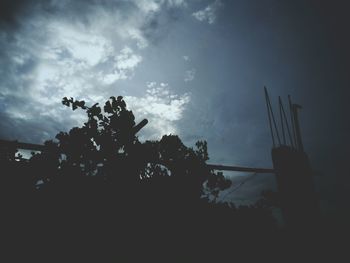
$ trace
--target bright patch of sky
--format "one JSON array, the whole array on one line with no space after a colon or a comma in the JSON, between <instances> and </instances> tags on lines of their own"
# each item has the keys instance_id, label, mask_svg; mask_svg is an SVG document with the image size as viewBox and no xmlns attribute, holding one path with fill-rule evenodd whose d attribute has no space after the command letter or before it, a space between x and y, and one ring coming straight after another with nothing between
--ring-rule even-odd
<instances>
[{"instance_id":1,"label":"bright patch of sky","mask_svg":"<svg viewBox=\"0 0 350 263\"><path fill-rule=\"evenodd\" d=\"M216 19L216 15L217 9L221 7L222 6L222 2L220 0L216 0L216 1L210 4L203 9L197 11L192 14L195 18L201 22L206 22L210 24L212 24L214 23Z\"/></svg>"},{"instance_id":2,"label":"bright patch of sky","mask_svg":"<svg viewBox=\"0 0 350 263\"><path fill-rule=\"evenodd\" d=\"M2 89L0 96L11 96L15 102L25 95L27 99L22 101L21 107L15 103L9 103L5 109L6 114L12 118L29 122L41 117L52 119L60 123L61 129L67 129L72 125L81 125L84 118L83 113L79 112L70 113L60 103L61 99L66 96L85 100L89 103L103 102L111 96L115 94L117 85L126 96L127 101L136 114L151 119L148 133L153 139L167 133L177 133L176 122L182 118L183 111L191 99L189 92L182 92L172 89L172 85L162 82L158 83L146 81L142 82L135 80L135 71L141 63L145 63L143 55L147 50L152 39L152 28L148 25L156 22L162 13L180 11L187 8L187 2L180 0L157 1L147 0L141 1L114 1L109 5L94 6L79 15L79 10L70 10L65 13L71 6L68 4L52 2L51 4L56 13L42 15L43 10L32 10L38 11L40 15L35 15L24 21L22 26L16 34L16 41L11 43L6 41L6 35L1 35L0 42L10 50L9 56L13 69L19 74L8 81ZM179 68L178 71L185 72L185 81L191 81L194 77L194 69L188 70ZM45 134L40 141L54 137L52 131L39 134ZM125 87L134 83L138 85L138 90L132 89L129 93ZM18 93L18 85L22 87L22 92ZM71 18L72 13L79 19ZM45 130L45 125L39 128Z\"/></svg>"},{"instance_id":3,"label":"bright patch of sky","mask_svg":"<svg viewBox=\"0 0 350 263\"><path fill-rule=\"evenodd\" d=\"M178 134L178 130L175 123L182 118L182 115L185 108L190 101L190 94L186 93L181 95L174 94L171 89L168 83L163 83L149 82L147 85L146 95L142 97L126 96L125 99L131 109L133 109L134 114L140 118L147 118L149 122L147 129L147 138L142 139L160 139L160 136L166 134Z\"/></svg>"}]
</instances>

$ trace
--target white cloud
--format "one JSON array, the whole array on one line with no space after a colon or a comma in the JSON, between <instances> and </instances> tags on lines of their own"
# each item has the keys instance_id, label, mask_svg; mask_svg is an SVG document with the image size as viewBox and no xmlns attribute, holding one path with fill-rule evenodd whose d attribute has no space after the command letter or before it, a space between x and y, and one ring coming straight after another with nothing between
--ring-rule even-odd
<instances>
[{"instance_id":1,"label":"white cloud","mask_svg":"<svg viewBox=\"0 0 350 263\"><path fill-rule=\"evenodd\" d=\"M153 12L157 12L161 10L162 5L164 5L170 7L183 7L187 6L187 4L185 0L133 0L133 1L143 12L148 13Z\"/></svg>"},{"instance_id":2,"label":"white cloud","mask_svg":"<svg viewBox=\"0 0 350 263\"><path fill-rule=\"evenodd\" d=\"M126 30L126 35L132 39L136 40L136 41L138 48L143 49L147 47L148 47L148 42L146 38L144 36L141 30L137 28L130 28Z\"/></svg>"},{"instance_id":3,"label":"white cloud","mask_svg":"<svg viewBox=\"0 0 350 263\"><path fill-rule=\"evenodd\" d=\"M109 85L113 83L118 80L121 80L131 78L133 75L134 70L137 66L142 61L142 57L140 55L134 54L133 50L129 47L124 47L117 56L114 57L113 67L112 68L112 72L101 71L98 75L99 78L104 84Z\"/></svg>"},{"instance_id":4,"label":"white cloud","mask_svg":"<svg viewBox=\"0 0 350 263\"><path fill-rule=\"evenodd\" d=\"M190 57L186 55L185 54L182 58L186 61L190 61Z\"/></svg>"},{"instance_id":5,"label":"white cloud","mask_svg":"<svg viewBox=\"0 0 350 263\"><path fill-rule=\"evenodd\" d=\"M149 122L147 129L148 131L147 138L157 139L165 134L177 134L176 121L181 119L186 106L190 100L190 95L187 93L180 95L175 94L170 91L170 87L168 83L162 83L158 84L155 82L149 82L147 85L146 95L142 97L126 96L125 99L128 105L139 118L148 118Z\"/></svg>"},{"instance_id":6,"label":"white cloud","mask_svg":"<svg viewBox=\"0 0 350 263\"><path fill-rule=\"evenodd\" d=\"M189 82L193 80L194 80L196 71L194 68L190 70L187 70L185 73L184 80L185 82Z\"/></svg>"},{"instance_id":7,"label":"white cloud","mask_svg":"<svg viewBox=\"0 0 350 263\"><path fill-rule=\"evenodd\" d=\"M142 57L134 54L132 49L128 47L124 47L120 52L120 54L116 56L115 61L116 59L116 65L115 65L117 69L122 70L130 69L134 68L142 61Z\"/></svg>"},{"instance_id":8,"label":"white cloud","mask_svg":"<svg viewBox=\"0 0 350 263\"><path fill-rule=\"evenodd\" d=\"M81 124L84 116L77 111L73 113L61 105L61 99L66 96L86 100L88 104L98 102L102 102L111 95L117 95L115 87L119 80L132 80L136 69L143 61L142 53L149 45L149 40L153 27L148 28L149 22L158 19L158 14L168 8L185 7L187 2L179 0L132 1L128 2L121 1L116 4L101 5L88 8L81 12L63 4L59 7L51 7L58 12L46 13L42 10L35 15L26 18L19 29L14 32L13 41L4 33L0 35L0 44L5 51L1 61L0 76L3 81L0 92L0 97L4 102L1 111L11 117L13 122L17 120L35 120L40 124L40 118L46 117L46 125L39 128L50 132L51 136L56 135L51 132L57 131ZM146 114L153 116L153 134L176 132L175 121L181 118L184 109L189 100L189 94L178 95L171 93L167 83L149 83L145 97L133 96L129 97L142 116L147 117ZM136 94L142 94L142 90L138 90Z\"/></svg>"},{"instance_id":9,"label":"white cloud","mask_svg":"<svg viewBox=\"0 0 350 263\"><path fill-rule=\"evenodd\" d=\"M149 0L136 0L135 3L140 9L141 10L146 13L152 12L156 12L159 11L160 7L160 3L155 1Z\"/></svg>"},{"instance_id":10,"label":"white cloud","mask_svg":"<svg viewBox=\"0 0 350 263\"><path fill-rule=\"evenodd\" d=\"M172 7L176 7L187 6L187 4L186 0L168 0L166 1L168 5Z\"/></svg>"},{"instance_id":11,"label":"white cloud","mask_svg":"<svg viewBox=\"0 0 350 263\"><path fill-rule=\"evenodd\" d=\"M44 48L48 49L45 55L53 59L58 59L60 54L64 51L69 52L71 56L75 59L87 64L89 66L93 66L99 63L113 52L113 48L109 40L102 36L89 31L88 29L84 28L75 27L64 23L53 22L48 25L47 30L52 37L49 45Z\"/></svg>"},{"instance_id":12,"label":"white cloud","mask_svg":"<svg viewBox=\"0 0 350 263\"><path fill-rule=\"evenodd\" d=\"M153 88L156 87L157 83L158 82L152 81L150 82L149 82L145 85L149 88Z\"/></svg>"},{"instance_id":13,"label":"white cloud","mask_svg":"<svg viewBox=\"0 0 350 263\"><path fill-rule=\"evenodd\" d=\"M198 20L202 22L206 22L210 24L212 24L215 22L217 15L216 16L217 11L222 5L221 1L219 0L214 1L214 2L203 9L195 12L192 15Z\"/></svg>"}]
</instances>

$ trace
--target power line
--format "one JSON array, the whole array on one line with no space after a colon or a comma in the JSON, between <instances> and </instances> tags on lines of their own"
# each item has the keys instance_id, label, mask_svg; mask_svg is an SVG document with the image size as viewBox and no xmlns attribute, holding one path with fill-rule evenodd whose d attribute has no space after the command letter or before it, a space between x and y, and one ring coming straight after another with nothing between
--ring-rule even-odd
<instances>
[{"instance_id":1,"label":"power line","mask_svg":"<svg viewBox=\"0 0 350 263\"><path fill-rule=\"evenodd\" d=\"M257 174L258 173L253 173L253 174L244 180L242 181L235 187L230 191L224 195L222 199L224 199L229 195L230 195L239 189L248 181L254 178Z\"/></svg>"}]
</instances>

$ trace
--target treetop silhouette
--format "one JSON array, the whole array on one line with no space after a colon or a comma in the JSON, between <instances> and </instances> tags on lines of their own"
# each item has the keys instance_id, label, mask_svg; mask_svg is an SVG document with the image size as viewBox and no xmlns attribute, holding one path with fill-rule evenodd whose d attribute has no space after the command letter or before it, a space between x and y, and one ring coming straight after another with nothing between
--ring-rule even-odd
<instances>
[{"instance_id":1,"label":"treetop silhouette","mask_svg":"<svg viewBox=\"0 0 350 263\"><path fill-rule=\"evenodd\" d=\"M225 178L222 173L211 170L205 163L209 159L206 141L198 141L193 148L185 146L177 135L165 135L159 140L140 141L136 134L145 121L139 125L135 125L135 117L127 107L122 97L110 97L102 109L98 103L88 107L85 102L65 97L61 102L74 111L78 109L85 111L88 120L80 127L75 127L66 132L59 132L54 140L46 141L40 153L33 153L29 160L15 159L16 148L2 149L1 169L12 171L4 176L2 191L11 201L8 205L8 210L15 206L18 212L10 214L23 220L21 224L27 225L28 236L45 236L47 231L58 240L63 240L74 233L78 234L79 247L88 247L88 240L105 240L93 249L100 250L113 244L129 251L134 247L149 249L155 244L164 250L181 246L183 254L191 244L199 244L203 248L209 245L205 240L216 242L215 248L222 244L222 234L234 234L241 237L262 232L271 234L276 225L270 209L266 203L260 202L250 206L237 207L233 204L216 202L219 192L230 187L231 181ZM87 239L82 238L86 233L90 233ZM115 250L108 248L109 253Z\"/></svg>"}]
</instances>

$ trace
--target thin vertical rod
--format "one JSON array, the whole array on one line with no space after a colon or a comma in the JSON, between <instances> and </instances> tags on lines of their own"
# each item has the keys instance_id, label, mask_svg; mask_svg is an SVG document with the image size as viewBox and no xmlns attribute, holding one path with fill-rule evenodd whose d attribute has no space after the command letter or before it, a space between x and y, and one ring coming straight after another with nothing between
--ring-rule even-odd
<instances>
[{"instance_id":1,"label":"thin vertical rod","mask_svg":"<svg viewBox=\"0 0 350 263\"><path fill-rule=\"evenodd\" d=\"M293 137L294 145L297 147L296 133L295 130L294 115L293 117L294 113L291 99L291 97L292 96L288 95L289 106L291 121Z\"/></svg>"},{"instance_id":2,"label":"thin vertical rod","mask_svg":"<svg viewBox=\"0 0 350 263\"><path fill-rule=\"evenodd\" d=\"M267 109L268 114L269 124L272 140L273 145L274 149L276 147L273 131L271 117L270 110L268 102L268 96L267 92L266 87L264 87L265 97Z\"/></svg>"},{"instance_id":3,"label":"thin vertical rod","mask_svg":"<svg viewBox=\"0 0 350 263\"><path fill-rule=\"evenodd\" d=\"M291 146L294 147L293 142L292 136L290 131L290 127L289 126L288 121L284 108L282 101L281 99L280 101L280 107L282 108L280 108L283 114L283 118L285 122L287 131L288 132L288 136L290 140Z\"/></svg>"},{"instance_id":4,"label":"thin vertical rod","mask_svg":"<svg viewBox=\"0 0 350 263\"><path fill-rule=\"evenodd\" d=\"M279 95L279 109L280 117L281 125L283 140L283 144L286 145L286 139L284 127L283 112L282 114L283 109L281 97Z\"/></svg>"},{"instance_id":5,"label":"thin vertical rod","mask_svg":"<svg viewBox=\"0 0 350 263\"><path fill-rule=\"evenodd\" d=\"M302 108L301 107L300 105L294 104L293 105L293 112L295 127L297 141L298 149L303 152L304 150L303 146L301 133L300 128L298 114L298 109Z\"/></svg>"},{"instance_id":6,"label":"thin vertical rod","mask_svg":"<svg viewBox=\"0 0 350 263\"><path fill-rule=\"evenodd\" d=\"M279 144L281 147L281 141L279 135L277 126L273 112L272 107L268 96L268 101L271 113L271 115L274 126L277 138Z\"/></svg>"},{"instance_id":7,"label":"thin vertical rod","mask_svg":"<svg viewBox=\"0 0 350 263\"><path fill-rule=\"evenodd\" d=\"M269 119L270 128L273 142L273 146L275 147L276 145L274 139L274 135L272 125L273 122L273 125L275 129L276 134L279 145L280 147L281 143L277 127L275 119L272 108L269 97L266 87L264 87L265 95L265 96L267 107ZM271 122L272 119L272 123Z\"/></svg>"}]
</instances>

